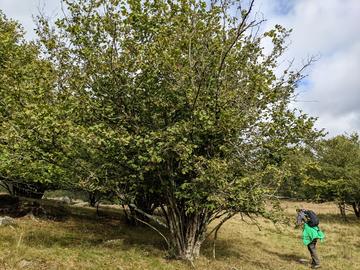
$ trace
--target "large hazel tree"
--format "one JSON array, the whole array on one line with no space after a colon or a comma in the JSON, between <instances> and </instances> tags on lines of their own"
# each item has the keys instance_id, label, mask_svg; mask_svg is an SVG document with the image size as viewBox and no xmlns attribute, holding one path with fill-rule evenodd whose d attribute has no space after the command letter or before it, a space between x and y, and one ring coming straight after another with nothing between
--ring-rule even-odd
<instances>
[{"instance_id":1,"label":"large hazel tree","mask_svg":"<svg viewBox=\"0 0 360 270\"><path fill-rule=\"evenodd\" d=\"M83 185L105 192L113 192L141 216L136 218L157 230L165 239L173 256L192 261L199 255L201 245L209 233L207 229L210 222L220 219L213 231L217 233L222 224L238 212L251 217L258 215L276 220L276 208L270 208L271 200L284 173L277 168L282 154L300 145L311 141L319 135L313 128L314 119L288 107L289 103L294 97L294 90L302 76L299 72L288 69L279 77L274 74L278 66L277 61L284 51L289 31L278 25L272 30L262 34L259 30L262 22L254 19L253 10L254 2L185 0L177 1L155 0L65 0L64 5L64 18L60 19L52 26L44 17L40 17L38 33L46 55L57 71L57 91L65 94L78 105L73 109L75 130L81 131L75 148L81 146L81 150L68 153L80 164L78 174ZM147 199L163 213L159 216L153 216L138 198ZM140 217L146 217L166 228L166 234L158 229ZM272 51L266 55L262 46L265 39L272 41Z\"/></svg>"}]
</instances>

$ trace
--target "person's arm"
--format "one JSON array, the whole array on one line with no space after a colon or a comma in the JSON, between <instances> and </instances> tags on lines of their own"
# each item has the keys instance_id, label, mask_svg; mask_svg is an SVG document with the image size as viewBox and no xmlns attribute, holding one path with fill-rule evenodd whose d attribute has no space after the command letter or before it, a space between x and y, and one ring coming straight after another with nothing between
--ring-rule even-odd
<instances>
[{"instance_id":1,"label":"person's arm","mask_svg":"<svg viewBox=\"0 0 360 270\"><path fill-rule=\"evenodd\" d=\"M296 223L296 227L300 226L301 225L303 220L305 220L305 215L304 211L300 211L297 216Z\"/></svg>"}]
</instances>

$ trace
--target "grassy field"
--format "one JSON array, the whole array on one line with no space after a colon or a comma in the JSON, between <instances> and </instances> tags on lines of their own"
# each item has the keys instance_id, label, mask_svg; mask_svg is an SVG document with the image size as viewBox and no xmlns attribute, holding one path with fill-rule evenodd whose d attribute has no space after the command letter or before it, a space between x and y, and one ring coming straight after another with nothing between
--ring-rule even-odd
<instances>
[{"instance_id":1,"label":"grassy field","mask_svg":"<svg viewBox=\"0 0 360 270\"><path fill-rule=\"evenodd\" d=\"M18 227L0 227L0 269L77 269L139 269L143 270L150 269L191 269L190 265L177 260L169 260L165 259L164 242L150 229L142 227L138 228L129 227L122 220L95 220L72 218L65 221L34 220L25 217L18 219ZM300 237L301 231L289 226L276 227L271 223L265 220L260 220L261 232L256 226L247 224L236 216L221 229L217 243L217 259L212 258L212 241L206 242L202 250L202 256L195 264L196 269L252 270L257 269L308 269L310 266L299 263L299 259L309 259L308 251L301 241ZM335 206L331 204L313 204L289 202L284 204L288 216L295 216L295 208L300 207L310 208L318 212L321 220L321 228L326 234L326 240L318 245L318 250L322 263L323 269L354 270L360 270L360 222L351 217L347 223L342 221Z\"/></svg>"}]
</instances>

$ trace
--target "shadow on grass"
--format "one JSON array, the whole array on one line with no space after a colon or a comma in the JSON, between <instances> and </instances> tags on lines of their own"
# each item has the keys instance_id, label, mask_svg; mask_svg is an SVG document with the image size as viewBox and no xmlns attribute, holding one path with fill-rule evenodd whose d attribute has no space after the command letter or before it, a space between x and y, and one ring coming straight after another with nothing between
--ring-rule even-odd
<instances>
[{"instance_id":1,"label":"shadow on grass","mask_svg":"<svg viewBox=\"0 0 360 270\"><path fill-rule=\"evenodd\" d=\"M346 220L339 214L331 214L327 213L329 214L318 214L319 219L320 221L320 225L321 223L338 224L351 224L356 223L360 224L360 219L358 218L353 214L351 214L347 215Z\"/></svg>"},{"instance_id":2,"label":"shadow on grass","mask_svg":"<svg viewBox=\"0 0 360 270\"><path fill-rule=\"evenodd\" d=\"M269 269L269 263L263 261L258 256L254 254L255 250L262 249L263 243L252 239L244 239L244 241L239 243L239 240L216 240L216 260L226 261L230 258L236 258L246 264L250 264L258 269ZM208 240L203 244L202 251L202 255L206 257L211 260L213 259L213 240ZM290 256L286 257L289 261L294 260L298 259L299 261L300 257L293 257ZM280 254L274 253L274 255L282 255Z\"/></svg>"},{"instance_id":3,"label":"shadow on grass","mask_svg":"<svg viewBox=\"0 0 360 270\"><path fill-rule=\"evenodd\" d=\"M25 233L23 243L28 246L35 247L41 247L50 248L58 246L65 248L114 248L122 250L128 250L131 248L137 248L146 249L147 251L157 253L165 250L166 244L160 236L151 229L143 226L129 226L126 222L118 220L101 219L93 220L77 218L72 217L66 221L49 222L50 226L44 226L41 228L35 228L36 224Z\"/></svg>"},{"instance_id":4,"label":"shadow on grass","mask_svg":"<svg viewBox=\"0 0 360 270\"><path fill-rule=\"evenodd\" d=\"M221 259L232 257L241 258L245 255L244 254L241 249L238 248L238 243L234 240L217 240L216 243L216 259L223 260ZM213 240L208 240L203 243L203 244L201 248L201 254L209 259L213 259Z\"/></svg>"},{"instance_id":5,"label":"shadow on grass","mask_svg":"<svg viewBox=\"0 0 360 270\"><path fill-rule=\"evenodd\" d=\"M251 254L254 250L254 248L260 248L263 244L262 242L251 239L244 239L244 242L240 242L240 244L238 240L216 240L216 259L221 259L219 260L226 259L232 257L244 259L251 256ZM210 239L203 243L202 250L202 255L210 259L214 258L213 257L213 240Z\"/></svg>"},{"instance_id":6,"label":"shadow on grass","mask_svg":"<svg viewBox=\"0 0 360 270\"><path fill-rule=\"evenodd\" d=\"M305 258L297 254L291 253L282 253L275 251L268 250L266 249L262 249L263 251L273 256L276 256L280 258L281 260L289 262L295 262L301 264L306 264L308 261L308 259L303 259Z\"/></svg>"}]
</instances>

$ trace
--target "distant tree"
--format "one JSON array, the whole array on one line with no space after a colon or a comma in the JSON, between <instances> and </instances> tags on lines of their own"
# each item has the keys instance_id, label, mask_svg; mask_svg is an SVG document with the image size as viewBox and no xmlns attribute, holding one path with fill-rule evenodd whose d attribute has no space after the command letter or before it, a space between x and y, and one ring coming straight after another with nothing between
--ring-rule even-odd
<instances>
[{"instance_id":1,"label":"distant tree","mask_svg":"<svg viewBox=\"0 0 360 270\"><path fill-rule=\"evenodd\" d=\"M308 185L308 183L314 180L310 173L319 168L318 164L314 157L313 150L312 152L313 146L309 147L301 147L294 149L290 149L283 157L280 165L281 169L284 173L284 177L282 181L278 190L278 194L284 197L303 200L309 200L316 199L317 194L317 190Z\"/></svg>"},{"instance_id":2,"label":"distant tree","mask_svg":"<svg viewBox=\"0 0 360 270\"><path fill-rule=\"evenodd\" d=\"M46 189L59 186L59 181L64 180L64 170L59 164L63 157L57 154L59 150L54 151L57 147L53 138L59 135L64 127L58 119L59 114L54 114L59 109L57 102L58 97L54 91L54 75L52 65L47 61L40 58L39 48L34 43L25 41L23 30L17 22L6 18L4 14L0 12L0 124L0 184L14 195L41 198Z\"/></svg>"},{"instance_id":3,"label":"distant tree","mask_svg":"<svg viewBox=\"0 0 360 270\"><path fill-rule=\"evenodd\" d=\"M308 188L316 191L316 197L319 199L337 202L342 215L345 216L346 205L351 205L357 217L360 217L359 211L360 199L360 143L358 134L354 134L349 136L344 135L340 135L333 138L320 141L315 150L314 156L318 163L318 167L310 172L312 180L308 182Z\"/></svg>"},{"instance_id":4,"label":"distant tree","mask_svg":"<svg viewBox=\"0 0 360 270\"><path fill-rule=\"evenodd\" d=\"M51 26L45 18L39 18L39 34L47 59L52 62L57 74L56 88L72 103L72 132L67 141L73 147L64 147L67 156L72 157L79 181L85 188L103 192L112 191L134 211L152 220L168 230L168 238L152 225L138 217L139 221L146 223L160 233L169 245L169 249L174 256L191 261L198 256L210 222L221 219L213 231L216 235L220 226L238 212L252 217L259 215L276 220L277 202L273 208L265 207L278 188L281 171L276 161L289 147L294 148L315 139L320 134L313 130L314 119L287 107L294 94L294 90L302 76L300 72L287 69L278 79L275 74L278 58L285 50L285 40L289 33L281 26L262 34L258 33L260 22L251 19L254 0L245 10L239 1L227 1L99 0L87 0L71 1L65 0L67 16ZM272 53L265 54L262 47L263 39L270 39L273 44ZM162 212L162 216L155 216L148 212L155 204Z\"/></svg>"}]
</instances>

